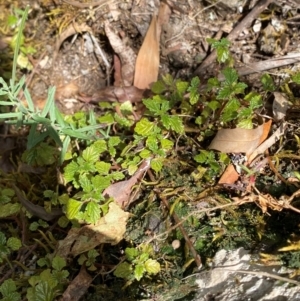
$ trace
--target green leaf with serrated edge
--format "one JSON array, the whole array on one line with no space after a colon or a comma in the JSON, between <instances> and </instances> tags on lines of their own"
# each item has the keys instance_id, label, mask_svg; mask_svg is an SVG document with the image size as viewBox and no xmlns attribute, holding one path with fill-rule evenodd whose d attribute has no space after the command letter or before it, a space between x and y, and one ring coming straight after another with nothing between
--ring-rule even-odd
<instances>
[{"instance_id":1,"label":"green leaf with serrated edge","mask_svg":"<svg viewBox=\"0 0 300 301\"><path fill-rule=\"evenodd\" d=\"M139 154L139 155L141 158L146 159L150 157L151 157L152 153L149 149L143 149Z\"/></svg>"},{"instance_id":2,"label":"green leaf with serrated edge","mask_svg":"<svg viewBox=\"0 0 300 301\"><path fill-rule=\"evenodd\" d=\"M206 105L214 111L220 108L221 106L219 102L214 100L211 101Z\"/></svg>"},{"instance_id":3,"label":"green leaf with serrated edge","mask_svg":"<svg viewBox=\"0 0 300 301\"><path fill-rule=\"evenodd\" d=\"M229 86L225 86L220 89L216 98L220 100L226 99L230 98L233 92L232 88Z\"/></svg>"},{"instance_id":4,"label":"green leaf with serrated edge","mask_svg":"<svg viewBox=\"0 0 300 301\"><path fill-rule=\"evenodd\" d=\"M126 248L125 250L125 254L126 258L128 261L132 261L139 255L139 251L135 248Z\"/></svg>"},{"instance_id":5,"label":"green leaf with serrated edge","mask_svg":"<svg viewBox=\"0 0 300 301\"><path fill-rule=\"evenodd\" d=\"M177 82L176 80L176 84L177 92L180 93L178 94L182 96L187 90L189 86L189 83L184 81L178 80Z\"/></svg>"},{"instance_id":6,"label":"green leaf with serrated edge","mask_svg":"<svg viewBox=\"0 0 300 301\"><path fill-rule=\"evenodd\" d=\"M183 133L184 131L184 126L182 122L182 120L179 116L169 115L162 115L161 118L161 120L163 124L168 130L170 129L174 131L179 134Z\"/></svg>"},{"instance_id":7,"label":"green leaf with serrated edge","mask_svg":"<svg viewBox=\"0 0 300 301\"><path fill-rule=\"evenodd\" d=\"M112 164L108 163L102 161L100 162L96 162L95 166L98 172L99 173L103 175L107 175L109 173L111 166L111 165Z\"/></svg>"},{"instance_id":8,"label":"green leaf with serrated edge","mask_svg":"<svg viewBox=\"0 0 300 301\"><path fill-rule=\"evenodd\" d=\"M142 118L139 122L138 121L135 127L135 131L136 133L145 137L150 135L153 134L157 133L157 129L156 125L152 122L151 122L147 119L146 118Z\"/></svg>"},{"instance_id":9,"label":"green leaf with serrated edge","mask_svg":"<svg viewBox=\"0 0 300 301\"><path fill-rule=\"evenodd\" d=\"M10 237L7 241L7 245L11 250L16 251L20 249L22 245L22 243L20 239L14 237Z\"/></svg>"},{"instance_id":10,"label":"green leaf with serrated edge","mask_svg":"<svg viewBox=\"0 0 300 301\"><path fill-rule=\"evenodd\" d=\"M156 137L157 136L149 136L146 140L146 146L148 146L150 150L157 150L159 146L158 145L158 141Z\"/></svg>"},{"instance_id":11,"label":"green leaf with serrated edge","mask_svg":"<svg viewBox=\"0 0 300 301\"><path fill-rule=\"evenodd\" d=\"M67 217L63 216L59 218L58 221L58 225L62 228L66 228L69 224L70 222Z\"/></svg>"},{"instance_id":12,"label":"green leaf with serrated edge","mask_svg":"<svg viewBox=\"0 0 300 301\"><path fill-rule=\"evenodd\" d=\"M155 94L162 94L166 89L164 82L162 80L158 80L160 81L154 82L151 86L151 91Z\"/></svg>"},{"instance_id":13,"label":"green leaf with serrated edge","mask_svg":"<svg viewBox=\"0 0 300 301\"><path fill-rule=\"evenodd\" d=\"M144 98L143 103L146 107L148 109L152 112L156 113L160 112L160 101L156 101L153 99L145 99Z\"/></svg>"},{"instance_id":14,"label":"green leaf with serrated edge","mask_svg":"<svg viewBox=\"0 0 300 301\"><path fill-rule=\"evenodd\" d=\"M137 171L138 167L137 165L133 164L132 164L128 166L127 170L129 175L132 175Z\"/></svg>"},{"instance_id":15,"label":"green leaf with serrated edge","mask_svg":"<svg viewBox=\"0 0 300 301\"><path fill-rule=\"evenodd\" d=\"M240 108L240 103L237 99L233 98L234 99L229 100L227 104L225 106L221 115L221 119L223 122L227 122L236 118L237 116L238 109Z\"/></svg>"},{"instance_id":16,"label":"green leaf with serrated edge","mask_svg":"<svg viewBox=\"0 0 300 301\"><path fill-rule=\"evenodd\" d=\"M238 117L240 120L245 119L246 119L252 116L253 112L254 111L250 108L242 108L238 113Z\"/></svg>"},{"instance_id":17,"label":"green leaf with serrated edge","mask_svg":"<svg viewBox=\"0 0 300 301\"><path fill-rule=\"evenodd\" d=\"M172 149L173 145L174 147L174 142L168 139L164 138L162 138L161 140L160 138L161 147L162 149L167 151L168 150Z\"/></svg>"},{"instance_id":18,"label":"green leaf with serrated edge","mask_svg":"<svg viewBox=\"0 0 300 301\"><path fill-rule=\"evenodd\" d=\"M80 202L74 199L70 198L67 203L66 206L66 216L67 216L69 220L75 219L80 210L82 206L82 202Z\"/></svg>"},{"instance_id":19,"label":"green leaf with serrated edge","mask_svg":"<svg viewBox=\"0 0 300 301\"><path fill-rule=\"evenodd\" d=\"M150 165L152 169L156 172L157 172L161 171L163 164L162 165L163 161L163 158L154 158L153 160L152 158Z\"/></svg>"},{"instance_id":20,"label":"green leaf with serrated edge","mask_svg":"<svg viewBox=\"0 0 300 301\"><path fill-rule=\"evenodd\" d=\"M88 147L82 152L82 156L84 160L88 162L93 163L97 162L99 159L99 154L96 148L92 146L89 147Z\"/></svg>"},{"instance_id":21,"label":"green leaf with serrated edge","mask_svg":"<svg viewBox=\"0 0 300 301\"><path fill-rule=\"evenodd\" d=\"M252 129L253 127L252 119L250 118L246 119L244 119L239 122L238 121L237 127L247 129Z\"/></svg>"},{"instance_id":22,"label":"green leaf with serrated edge","mask_svg":"<svg viewBox=\"0 0 300 301\"><path fill-rule=\"evenodd\" d=\"M123 102L120 106L120 109L122 113L132 113L133 111L133 106L131 101L127 101Z\"/></svg>"},{"instance_id":23,"label":"green leaf with serrated edge","mask_svg":"<svg viewBox=\"0 0 300 301\"><path fill-rule=\"evenodd\" d=\"M144 252L139 256L138 260L140 263L144 263L149 257L149 254L145 252Z\"/></svg>"},{"instance_id":24,"label":"green leaf with serrated edge","mask_svg":"<svg viewBox=\"0 0 300 301\"><path fill-rule=\"evenodd\" d=\"M15 282L11 279L7 279L2 283L0 287L0 291L4 297L9 296L9 295L17 290ZM10 301L12 299L1 299L4 300Z\"/></svg>"},{"instance_id":25,"label":"green leaf with serrated edge","mask_svg":"<svg viewBox=\"0 0 300 301\"><path fill-rule=\"evenodd\" d=\"M74 179L74 175L77 173L79 165L75 162L73 161L69 163L64 169L64 176L65 180L67 183L73 180Z\"/></svg>"},{"instance_id":26,"label":"green leaf with serrated edge","mask_svg":"<svg viewBox=\"0 0 300 301\"><path fill-rule=\"evenodd\" d=\"M251 98L249 103L249 107L253 110L258 108L262 106L263 104L261 95L256 95L252 97Z\"/></svg>"},{"instance_id":27,"label":"green leaf with serrated edge","mask_svg":"<svg viewBox=\"0 0 300 301\"><path fill-rule=\"evenodd\" d=\"M81 175L79 179L79 183L83 190L83 191L87 193L92 191L93 189L93 187L90 180L88 179L87 175Z\"/></svg>"},{"instance_id":28,"label":"green leaf with serrated edge","mask_svg":"<svg viewBox=\"0 0 300 301\"><path fill-rule=\"evenodd\" d=\"M111 181L109 177L104 177L99 175L95 175L91 180L92 184L94 188L99 190L101 191L110 186L111 182Z\"/></svg>"},{"instance_id":29,"label":"green leaf with serrated edge","mask_svg":"<svg viewBox=\"0 0 300 301\"><path fill-rule=\"evenodd\" d=\"M50 287L49 282L45 281L40 281L35 287L35 301L50 301L54 299L54 292L53 288Z\"/></svg>"},{"instance_id":30,"label":"green leaf with serrated edge","mask_svg":"<svg viewBox=\"0 0 300 301\"><path fill-rule=\"evenodd\" d=\"M137 281L141 281L140 280L143 276L146 270L144 266L145 265L139 264L137 264L134 269L134 276Z\"/></svg>"},{"instance_id":31,"label":"green leaf with serrated edge","mask_svg":"<svg viewBox=\"0 0 300 301\"><path fill-rule=\"evenodd\" d=\"M127 118L123 117L120 116L116 113L114 116L115 121L120 125L125 127L129 127L134 123Z\"/></svg>"},{"instance_id":32,"label":"green leaf with serrated edge","mask_svg":"<svg viewBox=\"0 0 300 301\"><path fill-rule=\"evenodd\" d=\"M66 267L66 260L63 258L59 256L55 256L53 259L51 264L54 269L59 271Z\"/></svg>"},{"instance_id":33,"label":"green leaf with serrated edge","mask_svg":"<svg viewBox=\"0 0 300 301\"><path fill-rule=\"evenodd\" d=\"M198 155L194 156L194 160L198 163L205 163L207 160L207 156L205 152L204 151L200 151L200 153Z\"/></svg>"},{"instance_id":34,"label":"green leaf with serrated edge","mask_svg":"<svg viewBox=\"0 0 300 301\"><path fill-rule=\"evenodd\" d=\"M132 274L132 268L131 264L127 263L128 262L124 262L120 264L119 264L115 270L113 274L114 274L114 276L125 279L127 279L131 278Z\"/></svg>"},{"instance_id":35,"label":"green leaf with serrated edge","mask_svg":"<svg viewBox=\"0 0 300 301\"><path fill-rule=\"evenodd\" d=\"M167 74L164 76L162 76L163 81L166 85L170 86L172 85L174 80L172 76L173 75Z\"/></svg>"},{"instance_id":36,"label":"green leaf with serrated edge","mask_svg":"<svg viewBox=\"0 0 300 301\"><path fill-rule=\"evenodd\" d=\"M121 172L112 172L114 173L110 174L111 179L118 181L124 179L125 177L125 175Z\"/></svg>"},{"instance_id":37,"label":"green leaf with serrated edge","mask_svg":"<svg viewBox=\"0 0 300 301\"><path fill-rule=\"evenodd\" d=\"M155 274L154 275L160 272L161 268L160 270L160 265L158 261L152 259L148 259L145 263L144 265L147 272L147 273L151 274Z\"/></svg>"},{"instance_id":38,"label":"green leaf with serrated edge","mask_svg":"<svg viewBox=\"0 0 300 301\"><path fill-rule=\"evenodd\" d=\"M111 146L115 146L119 145L119 144L121 141L120 137L113 136L115 137L110 137L108 141L108 145Z\"/></svg>"},{"instance_id":39,"label":"green leaf with serrated edge","mask_svg":"<svg viewBox=\"0 0 300 301\"><path fill-rule=\"evenodd\" d=\"M224 84L227 85L231 85L237 81L238 79L238 74L236 70L232 68L228 67L226 67L222 72L223 76L224 74L225 79Z\"/></svg>"},{"instance_id":40,"label":"green leaf with serrated edge","mask_svg":"<svg viewBox=\"0 0 300 301\"><path fill-rule=\"evenodd\" d=\"M89 218L88 221L90 223L96 224L97 222L100 218L100 214L101 212L99 206L96 202L92 201L91 201L87 204L86 208L86 212Z\"/></svg>"},{"instance_id":41,"label":"green leaf with serrated edge","mask_svg":"<svg viewBox=\"0 0 300 301\"><path fill-rule=\"evenodd\" d=\"M93 147L96 149L99 154L100 154L106 151L107 150L107 146L106 141L102 140L97 140L97 141L93 143Z\"/></svg>"},{"instance_id":42,"label":"green leaf with serrated edge","mask_svg":"<svg viewBox=\"0 0 300 301\"><path fill-rule=\"evenodd\" d=\"M105 115L98 117L98 122L101 124L111 124L115 122L113 115L110 113L106 113Z\"/></svg>"},{"instance_id":43,"label":"green leaf with serrated edge","mask_svg":"<svg viewBox=\"0 0 300 301\"><path fill-rule=\"evenodd\" d=\"M276 86L275 85L272 77L268 74L263 74L261 78L261 82L263 86L263 89L266 91L274 92L276 90ZM299 77L299 84L300 82L300 76ZM300 73L298 74L300 75ZM297 84L297 81L296 82Z\"/></svg>"},{"instance_id":44,"label":"green leaf with serrated edge","mask_svg":"<svg viewBox=\"0 0 300 301\"><path fill-rule=\"evenodd\" d=\"M16 203L15 204L9 203L7 204L1 205L0 216L0 218L4 218L17 214L19 211L20 213L21 205Z\"/></svg>"},{"instance_id":45,"label":"green leaf with serrated edge","mask_svg":"<svg viewBox=\"0 0 300 301\"><path fill-rule=\"evenodd\" d=\"M239 83L234 84L233 87L233 93L237 94L241 94L245 92L243 91L248 87L247 84L239 82Z\"/></svg>"}]
</instances>

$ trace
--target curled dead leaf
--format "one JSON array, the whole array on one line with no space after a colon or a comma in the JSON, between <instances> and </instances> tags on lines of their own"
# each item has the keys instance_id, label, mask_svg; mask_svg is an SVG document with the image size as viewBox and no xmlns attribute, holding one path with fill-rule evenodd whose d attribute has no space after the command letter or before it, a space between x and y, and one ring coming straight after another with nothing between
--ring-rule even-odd
<instances>
[{"instance_id":1,"label":"curled dead leaf","mask_svg":"<svg viewBox=\"0 0 300 301\"><path fill-rule=\"evenodd\" d=\"M264 130L264 124L263 124L254 129L245 129L241 128L229 129L223 129L219 130L209 147L209 149L214 149L226 153L252 153L257 147L260 144L262 135Z\"/></svg>"}]
</instances>

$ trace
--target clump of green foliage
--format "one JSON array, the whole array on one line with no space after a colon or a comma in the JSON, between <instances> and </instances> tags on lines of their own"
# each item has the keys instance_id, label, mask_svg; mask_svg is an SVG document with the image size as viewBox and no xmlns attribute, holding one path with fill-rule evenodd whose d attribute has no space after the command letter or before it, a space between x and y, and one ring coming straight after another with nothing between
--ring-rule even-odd
<instances>
[{"instance_id":1,"label":"clump of green foliage","mask_svg":"<svg viewBox=\"0 0 300 301\"><path fill-rule=\"evenodd\" d=\"M59 166L61 173L61 184L69 186L69 192L48 189L43 192L45 208L59 205L63 206L65 215L58 220L58 227L80 227L80 223L95 224L108 212L109 203L114 201L103 196L103 191L113 183L127 179L135 173L144 160L148 160L157 183L143 182L145 211L152 207L157 198L152 186L157 184L160 195L168 199L171 208L163 218L175 212L180 219L184 219L183 226L188 229L188 235L193 238L196 251L210 258L218 248L231 248L243 245L250 248L253 240L262 238L265 225L263 216L250 208L237 211L227 209L211 215L191 215L196 206L190 204L197 199L199 193L212 186L230 161L228 155L206 150L204 146L214 133L221 127L233 127L252 128L257 120L255 111L263 105L262 95L254 91L249 92L246 84L240 81L237 72L232 67L233 60L229 51L229 41L224 38L220 41L208 40L216 50L218 62L225 65L221 76L209 79L207 86L202 90L199 77L186 81L167 75L152 85L153 98L142 99L145 109L142 119L135 121L132 103L126 102L119 106L123 116L115 114L113 104L100 103L105 112L101 117L92 112L78 112L71 116L63 116L56 107L54 100L55 88L50 88L44 109L40 110L35 107L25 84L25 76L17 82L16 73L19 50L22 46L24 24L28 9L25 10L15 42L15 52L12 77L9 83L0 78L0 106L14 108L11 112L1 113L0 118L10 124L29 127L26 149L20 160L35 166L47 166L51 172ZM193 260L179 229L166 230L165 236L154 250L153 243L145 243L147 228L142 221L147 214L137 207L131 210L136 216L135 237L139 237L139 244L129 232L124 248L124 254L117 264L112 275L125 280L125 286L141 283L160 277L171 283L173 278L180 278L192 266ZM42 270L24 278L30 286L27 291L27 300L54 300L65 288L69 275L65 259L50 254L36 261ZM21 247L21 240L15 236L8 238L0 231L0 260L11 265L10 256ZM79 265L84 265L91 273L97 271L97 264L105 259L105 250L92 249L76 258ZM0 196L0 203L5 209L1 216L6 217L19 212L21 206L12 202L15 196L12 189L2 189ZM21 300L18 282L8 278L0 287L4 300ZM40 233L46 243L36 240L42 247L41 254L49 250L47 243L53 249L56 239L48 240L41 230L50 224L39 220L31 223L29 229L34 233ZM270 75L263 75L261 81L266 94L276 88ZM230 203L230 194L216 200L221 204ZM181 242L181 247L174 249L170 244L175 238ZM23 90L25 102L20 102L19 94ZM293 75L292 80L299 81L299 75ZM293 266L298 257L294 256L292 260Z\"/></svg>"}]
</instances>

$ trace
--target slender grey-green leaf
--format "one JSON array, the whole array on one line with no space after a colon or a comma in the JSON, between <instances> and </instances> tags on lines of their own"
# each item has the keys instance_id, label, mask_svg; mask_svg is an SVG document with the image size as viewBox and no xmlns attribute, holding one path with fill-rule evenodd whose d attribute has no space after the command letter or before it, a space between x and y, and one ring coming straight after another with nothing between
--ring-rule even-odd
<instances>
[{"instance_id":1,"label":"slender grey-green leaf","mask_svg":"<svg viewBox=\"0 0 300 301\"><path fill-rule=\"evenodd\" d=\"M14 99L18 99L18 96L23 87L24 87L26 79L25 76L22 76L21 78L15 86L14 89L15 90L11 89L11 90L13 93Z\"/></svg>"},{"instance_id":2,"label":"slender grey-green leaf","mask_svg":"<svg viewBox=\"0 0 300 301\"><path fill-rule=\"evenodd\" d=\"M41 115L42 117L46 117L46 116L49 112L50 111L52 106L54 106L55 91L55 87L51 87L48 89L48 93L47 100L44 107L42 112Z\"/></svg>"},{"instance_id":3,"label":"slender grey-green leaf","mask_svg":"<svg viewBox=\"0 0 300 301\"><path fill-rule=\"evenodd\" d=\"M67 124L64 119L63 116L59 110L56 106L54 106L55 108L55 113L56 121L60 126L62 129L66 127L67 125Z\"/></svg>"},{"instance_id":4,"label":"slender grey-green leaf","mask_svg":"<svg viewBox=\"0 0 300 301\"><path fill-rule=\"evenodd\" d=\"M31 96L26 86L24 90L24 94L28 107L28 108L30 112L34 112L34 104L32 100Z\"/></svg>"},{"instance_id":5,"label":"slender grey-green leaf","mask_svg":"<svg viewBox=\"0 0 300 301\"><path fill-rule=\"evenodd\" d=\"M50 119L46 118L36 115L33 114L32 117L33 120L37 122L35 123L39 123L47 125L47 124L51 124L51 123Z\"/></svg>"},{"instance_id":6,"label":"slender grey-green leaf","mask_svg":"<svg viewBox=\"0 0 300 301\"><path fill-rule=\"evenodd\" d=\"M30 129L28 137L27 145L27 149L29 150L35 146L39 143L43 141L48 135L49 137L49 133L47 130L43 132L37 131L37 124L33 124Z\"/></svg>"},{"instance_id":7,"label":"slender grey-green leaf","mask_svg":"<svg viewBox=\"0 0 300 301\"><path fill-rule=\"evenodd\" d=\"M8 101L0 101L0 105L7 106L13 106L14 104L12 102ZM1 91L0 94L1 96Z\"/></svg>"},{"instance_id":8,"label":"slender grey-green leaf","mask_svg":"<svg viewBox=\"0 0 300 301\"><path fill-rule=\"evenodd\" d=\"M87 132L92 130L96 130L102 128L106 127L105 126L105 125L96 124L98 125L92 125L77 129L75 130L78 132Z\"/></svg>"},{"instance_id":9,"label":"slender grey-green leaf","mask_svg":"<svg viewBox=\"0 0 300 301\"><path fill-rule=\"evenodd\" d=\"M0 119L15 118L16 118L20 117L20 113L22 117L22 113L20 112L11 112L9 113L1 113L0 115Z\"/></svg>"},{"instance_id":10,"label":"slender grey-green leaf","mask_svg":"<svg viewBox=\"0 0 300 301\"><path fill-rule=\"evenodd\" d=\"M66 135L70 135L69 136L81 139L88 140L86 139L91 139L91 137L89 135L82 133L76 131L71 129L62 129L62 133Z\"/></svg>"},{"instance_id":11,"label":"slender grey-green leaf","mask_svg":"<svg viewBox=\"0 0 300 301\"><path fill-rule=\"evenodd\" d=\"M23 14L19 28L18 34L17 37L16 44L14 52L13 66L12 71L12 78L10 82L11 90L14 91L15 82L16 78L16 72L17 60L19 52L21 41L22 33L24 29L25 23L28 13L30 7L27 5Z\"/></svg>"},{"instance_id":12,"label":"slender grey-green leaf","mask_svg":"<svg viewBox=\"0 0 300 301\"><path fill-rule=\"evenodd\" d=\"M64 162L65 156L69 146L71 140L70 136L65 136L65 138L63 142L63 146L60 153L60 161L59 159L60 165Z\"/></svg>"},{"instance_id":13,"label":"slender grey-green leaf","mask_svg":"<svg viewBox=\"0 0 300 301\"><path fill-rule=\"evenodd\" d=\"M49 136L56 142L57 146L58 144L61 148L63 145L58 133L57 132L52 126L48 126L50 127L47 127L47 132L48 130Z\"/></svg>"},{"instance_id":14,"label":"slender grey-green leaf","mask_svg":"<svg viewBox=\"0 0 300 301\"><path fill-rule=\"evenodd\" d=\"M49 116L50 119L52 124L54 124L56 121L56 106L55 104L50 107Z\"/></svg>"}]
</instances>

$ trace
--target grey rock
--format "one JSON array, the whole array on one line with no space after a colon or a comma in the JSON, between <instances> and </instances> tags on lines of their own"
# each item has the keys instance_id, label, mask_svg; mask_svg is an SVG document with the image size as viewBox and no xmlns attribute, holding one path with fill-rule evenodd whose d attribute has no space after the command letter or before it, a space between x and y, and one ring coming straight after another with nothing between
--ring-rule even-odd
<instances>
[{"instance_id":1,"label":"grey rock","mask_svg":"<svg viewBox=\"0 0 300 301\"><path fill-rule=\"evenodd\" d=\"M300 285L293 284L273 278L276 277L283 277L289 280L288 275L291 271L279 266L266 266L255 263L251 254L243 248L232 251L221 250L215 256L211 266L211 270L207 270L200 273L196 282L199 288L194 301L284 301L292 300L295 301L300 301ZM273 275L274 277L266 277L268 275Z\"/></svg>"}]
</instances>

